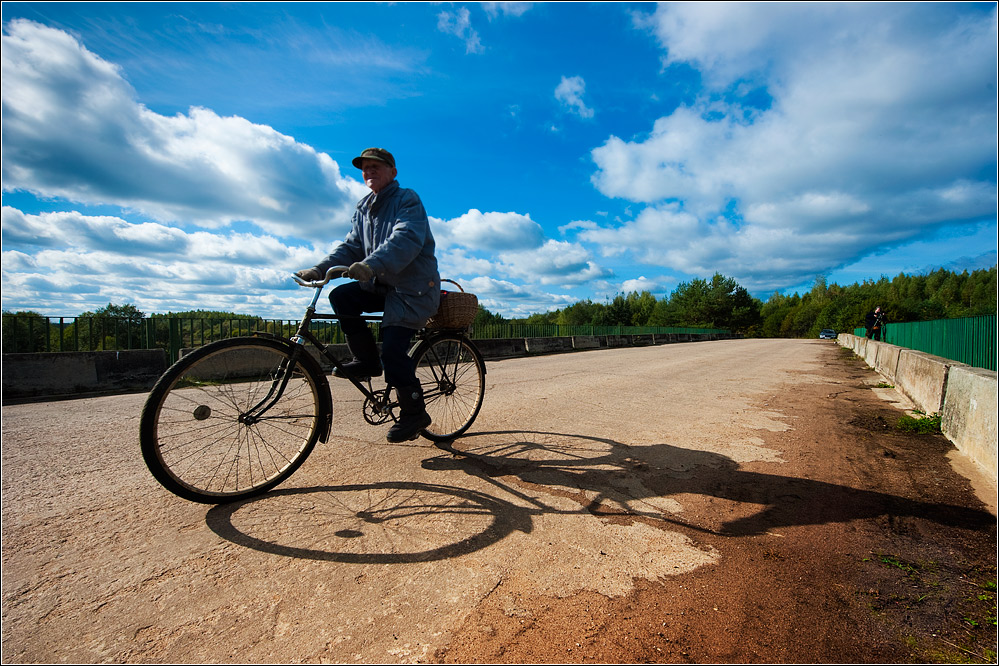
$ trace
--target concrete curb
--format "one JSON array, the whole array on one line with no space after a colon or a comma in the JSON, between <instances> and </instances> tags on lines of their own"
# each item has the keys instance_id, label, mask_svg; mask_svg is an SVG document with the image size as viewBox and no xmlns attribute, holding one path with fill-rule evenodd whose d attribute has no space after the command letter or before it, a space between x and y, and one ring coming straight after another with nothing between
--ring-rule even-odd
<instances>
[{"instance_id":1,"label":"concrete curb","mask_svg":"<svg viewBox=\"0 0 999 666\"><path fill-rule=\"evenodd\" d=\"M981 467L994 485L997 481L999 462L997 424L997 372L973 367L947 359L850 334L839 334L838 339L839 345L851 349L924 413L941 415L941 432L961 451Z\"/></svg>"}]
</instances>

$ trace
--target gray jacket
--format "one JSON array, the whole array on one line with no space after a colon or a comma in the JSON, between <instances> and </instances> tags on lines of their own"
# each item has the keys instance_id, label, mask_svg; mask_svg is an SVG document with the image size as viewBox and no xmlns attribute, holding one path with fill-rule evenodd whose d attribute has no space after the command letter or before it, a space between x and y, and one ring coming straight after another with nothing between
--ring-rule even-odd
<instances>
[{"instance_id":1,"label":"gray jacket","mask_svg":"<svg viewBox=\"0 0 999 666\"><path fill-rule=\"evenodd\" d=\"M352 228L342 243L316 267L322 274L333 265L348 265L361 261L369 265L375 274L374 281L361 284L363 289L385 294L386 302L382 325L393 325L416 329L422 328L439 307L440 281L435 253L435 241L431 232L428 217L419 196L413 190L400 187L396 180L377 193L371 193L359 202L352 219Z\"/></svg>"}]
</instances>

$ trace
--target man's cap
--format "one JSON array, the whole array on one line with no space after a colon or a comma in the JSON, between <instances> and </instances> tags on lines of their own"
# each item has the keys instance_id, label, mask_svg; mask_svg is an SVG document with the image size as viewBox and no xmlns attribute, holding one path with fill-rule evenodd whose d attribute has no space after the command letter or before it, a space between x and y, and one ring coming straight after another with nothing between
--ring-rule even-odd
<instances>
[{"instance_id":1,"label":"man's cap","mask_svg":"<svg viewBox=\"0 0 999 666\"><path fill-rule=\"evenodd\" d=\"M395 168L395 160L392 154L387 150L380 148L369 148L362 151L360 156L354 158L352 162L354 167L361 169L362 162L366 159L371 159L381 161L389 165L390 167Z\"/></svg>"}]
</instances>

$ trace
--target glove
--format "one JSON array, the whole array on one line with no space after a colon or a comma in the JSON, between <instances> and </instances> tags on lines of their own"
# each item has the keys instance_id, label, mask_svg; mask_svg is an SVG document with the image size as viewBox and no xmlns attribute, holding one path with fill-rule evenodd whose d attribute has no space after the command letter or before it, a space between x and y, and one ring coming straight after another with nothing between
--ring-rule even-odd
<instances>
[{"instance_id":1,"label":"glove","mask_svg":"<svg viewBox=\"0 0 999 666\"><path fill-rule=\"evenodd\" d=\"M323 277L321 273L315 268L310 268L306 269L303 269L295 273L300 279L307 282L312 281L317 281Z\"/></svg>"},{"instance_id":2,"label":"glove","mask_svg":"<svg viewBox=\"0 0 999 666\"><path fill-rule=\"evenodd\" d=\"M360 282L366 282L371 281L374 277L374 272L368 265L362 262L354 262L349 268L347 272L349 277Z\"/></svg>"}]
</instances>

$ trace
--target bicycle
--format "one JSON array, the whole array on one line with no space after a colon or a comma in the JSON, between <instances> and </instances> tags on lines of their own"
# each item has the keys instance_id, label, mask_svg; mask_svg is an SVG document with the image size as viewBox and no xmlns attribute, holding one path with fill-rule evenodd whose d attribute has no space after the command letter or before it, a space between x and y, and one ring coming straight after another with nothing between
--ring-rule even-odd
<instances>
[{"instance_id":1,"label":"bicycle","mask_svg":"<svg viewBox=\"0 0 999 666\"><path fill-rule=\"evenodd\" d=\"M326 443L331 435L333 415L332 393L324 370L305 344L310 343L337 369L343 367L329 346L322 343L311 330L314 320L338 320L337 315L316 313L316 306L323 287L333 279L347 276L345 266L330 267L324 279L306 283L294 275L297 284L316 290L295 334L289 338L265 332L222 340L205 345L180 358L157 380L143 407L140 423L140 447L145 463L156 480L169 491L190 501L214 504L237 501L265 493L291 476L303 463L319 441ZM414 359L432 424L419 433L433 442L449 442L465 433L478 415L485 393L485 362L464 328L424 328L416 334L409 355ZM375 390L369 378L358 378L345 377L366 397L361 410L367 423L378 425L397 419L398 402L392 398L393 386ZM382 317L366 315L365 320L380 321Z\"/></svg>"}]
</instances>

